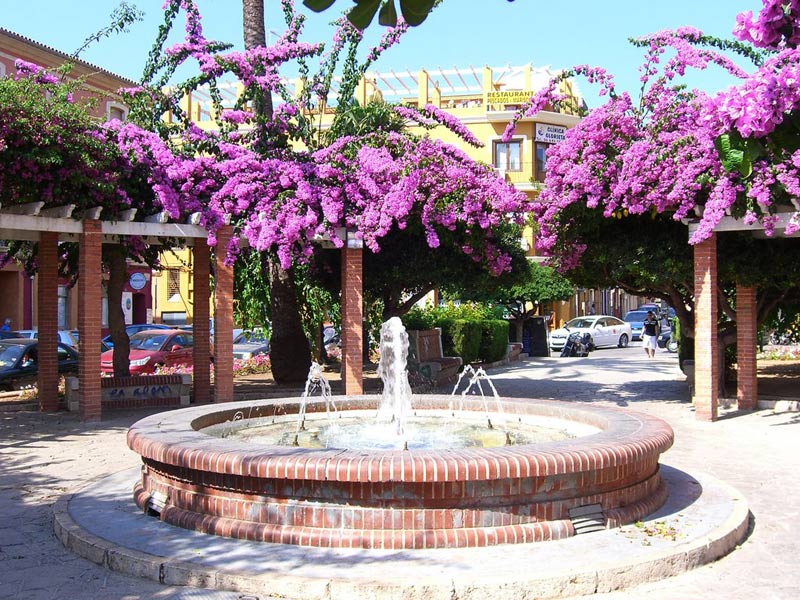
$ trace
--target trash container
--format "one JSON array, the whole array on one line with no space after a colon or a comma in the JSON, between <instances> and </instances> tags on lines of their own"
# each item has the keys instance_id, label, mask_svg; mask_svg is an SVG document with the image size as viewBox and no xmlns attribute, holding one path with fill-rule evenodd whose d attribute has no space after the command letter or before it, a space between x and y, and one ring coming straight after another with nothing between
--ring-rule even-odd
<instances>
[{"instance_id":1,"label":"trash container","mask_svg":"<svg viewBox=\"0 0 800 600\"><path fill-rule=\"evenodd\" d=\"M545 318L541 316L537 316L531 318L525 322L523 329L523 352L525 352L530 356L549 356L549 350L547 338L547 322Z\"/></svg>"}]
</instances>

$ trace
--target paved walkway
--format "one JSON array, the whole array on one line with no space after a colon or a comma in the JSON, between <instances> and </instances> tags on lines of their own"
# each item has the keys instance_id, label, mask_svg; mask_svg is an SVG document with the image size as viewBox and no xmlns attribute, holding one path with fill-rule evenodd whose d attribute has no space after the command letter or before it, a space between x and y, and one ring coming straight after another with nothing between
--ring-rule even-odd
<instances>
[{"instance_id":1,"label":"paved walkway","mask_svg":"<svg viewBox=\"0 0 800 600\"><path fill-rule=\"evenodd\" d=\"M740 548L718 562L675 577L620 592L591 596L608 600L640 598L647 594L648 599L721 598L795 599L800 595L800 574L795 567L799 546L794 525L800 521L799 437L800 417L797 413L776 414L764 411L746 414L727 409L718 423L696 422L675 356L665 352L648 361L638 347L625 350L600 350L585 359L537 358L492 370L493 380L501 395L566 399L627 407L654 414L668 421L676 431L676 444L664 457L664 463L687 472L705 472L736 487L746 498L754 517L754 529ZM71 554L53 535L52 504L65 493L76 491L92 480L139 464L138 457L125 447L126 427L146 414L140 411L116 414L99 424L83 425L73 414L42 415L30 412L0 413L0 598L34 600L60 598L96 600L183 599L229 600L248 598L245 594L166 586L113 573Z\"/></svg>"}]
</instances>

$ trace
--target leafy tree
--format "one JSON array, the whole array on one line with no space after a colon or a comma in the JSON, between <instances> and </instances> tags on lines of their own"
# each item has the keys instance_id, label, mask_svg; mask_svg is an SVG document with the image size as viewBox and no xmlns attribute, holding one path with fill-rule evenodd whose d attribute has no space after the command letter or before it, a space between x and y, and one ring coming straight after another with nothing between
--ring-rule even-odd
<instances>
[{"instance_id":1,"label":"leafy tree","mask_svg":"<svg viewBox=\"0 0 800 600\"><path fill-rule=\"evenodd\" d=\"M601 69L578 66L560 77L582 74L599 85L609 101L591 112L568 134L567 139L549 150L547 183L536 209L540 230L537 244L577 284L593 282L617 285L630 291L664 298L677 309L683 331L692 335L692 255L683 221L701 215L689 243L699 243L708 237L727 211L749 223L760 221L770 234L779 210L796 209L791 201L800 190L800 174L793 157L798 146L794 113L800 106L800 95L793 85L793 73L798 61L796 8L779 0L768 0L756 24L748 14L738 17L737 42L717 40L690 28L652 34L634 42L646 48L641 97L635 102L627 93L617 94L611 77ZM759 318L763 319L774 305L794 296L794 270L773 254L783 243L771 247L741 234L721 234L718 240L721 314L719 332L722 347L735 339L734 283L751 281L759 286ZM714 63L743 79L743 84L712 97L680 85L679 78L687 68L705 68ZM557 79L532 99L518 117L533 114L548 102L558 102ZM719 51L731 51L749 59L756 70L750 74ZM800 225L796 215L785 231L792 234ZM766 50L761 52L743 42L755 40ZM675 56L664 58L666 50L675 49ZM513 131L517 118L507 128L507 136ZM772 285L773 279L781 282L782 288Z\"/></svg>"},{"instance_id":2,"label":"leafy tree","mask_svg":"<svg viewBox=\"0 0 800 600\"><path fill-rule=\"evenodd\" d=\"M347 18L354 26L361 30L365 29L373 21L375 14L379 14L379 24L386 26L396 26L398 15L394 0L356 0L356 6L347 11ZM420 25L427 17L433 8L443 0L399 0L402 17L409 25L414 26ZM304 5L317 12L324 11L333 5L337 0L304 0Z\"/></svg>"},{"instance_id":3,"label":"leafy tree","mask_svg":"<svg viewBox=\"0 0 800 600\"><path fill-rule=\"evenodd\" d=\"M516 340L521 340L525 321L537 314L541 306L554 302L571 298L575 287L573 283L550 267L526 260L525 268L521 268L517 282L512 284L489 285L481 288L457 291L456 296L460 298L500 306L510 315L517 332Z\"/></svg>"}]
</instances>

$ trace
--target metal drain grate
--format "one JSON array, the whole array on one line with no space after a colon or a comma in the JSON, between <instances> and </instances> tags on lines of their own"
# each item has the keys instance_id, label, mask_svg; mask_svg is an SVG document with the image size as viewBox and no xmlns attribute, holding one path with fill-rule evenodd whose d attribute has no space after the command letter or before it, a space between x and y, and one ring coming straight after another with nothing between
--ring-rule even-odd
<instances>
[{"instance_id":1,"label":"metal drain grate","mask_svg":"<svg viewBox=\"0 0 800 600\"><path fill-rule=\"evenodd\" d=\"M568 513L576 535L605 530L606 528L606 521L600 504L592 504L569 509Z\"/></svg>"}]
</instances>

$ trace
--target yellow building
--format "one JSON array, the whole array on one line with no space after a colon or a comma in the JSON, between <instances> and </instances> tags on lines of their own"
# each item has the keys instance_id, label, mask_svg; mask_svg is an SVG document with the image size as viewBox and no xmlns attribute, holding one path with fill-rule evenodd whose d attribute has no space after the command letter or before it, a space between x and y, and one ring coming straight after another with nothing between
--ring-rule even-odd
<instances>
[{"instance_id":1,"label":"yellow building","mask_svg":"<svg viewBox=\"0 0 800 600\"><path fill-rule=\"evenodd\" d=\"M356 100L363 105L376 97L388 102L413 107L423 107L430 104L458 118L484 146L476 149L442 126L428 131L413 123L408 127L413 133L426 134L456 146L477 161L491 165L509 182L532 199L539 195L546 173L546 151L549 146L563 139L567 130L579 123L578 108L583 107L583 100L575 83L568 79L560 83L559 91L567 100L519 121L514 136L508 141L501 140L506 127L521 106L561 72L545 67L537 67L527 64L518 66L439 69L429 69L416 72L368 72L355 90ZM588 313L593 303L598 313L620 314L626 310L626 300L620 292L580 290L572 300L549 307L553 312L551 326L578 314ZM199 91L185 98L182 107L202 129L216 128L209 94ZM332 121L336 110L331 106L323 106L314 116L325 130ZM527 228L521 241L531 260L536 260L533 229ZM224 102L232 107L241 90L234 84L221 88ZM168 309L164 289L153 291L157 314ZM174 307L192 297L187 286L171 296ZM294 81L294 95L301 93L302 80ZM332 95L335 101L336 81Z\"/></svg>"}]
</instances>

